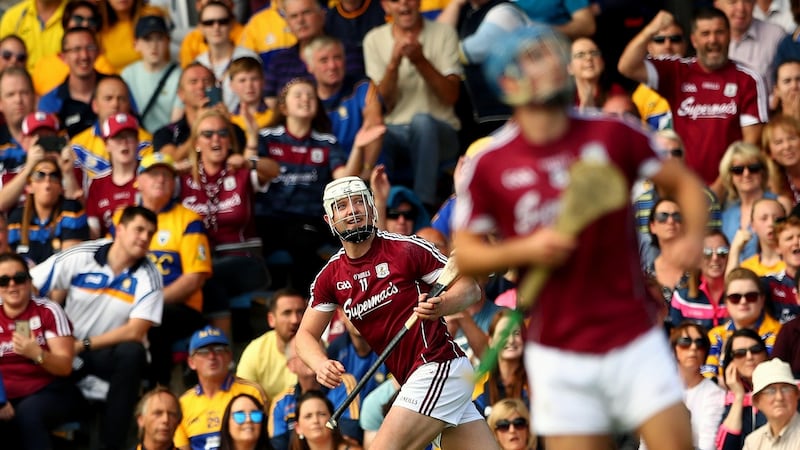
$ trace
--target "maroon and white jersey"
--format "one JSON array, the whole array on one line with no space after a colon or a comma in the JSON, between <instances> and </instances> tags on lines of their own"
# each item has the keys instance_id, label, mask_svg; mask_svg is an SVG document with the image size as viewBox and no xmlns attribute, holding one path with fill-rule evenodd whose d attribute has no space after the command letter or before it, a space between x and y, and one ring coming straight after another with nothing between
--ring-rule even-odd
<instances>
[{"instance_id":1,"label":"maroon and white jersey","mask_svg":"<svg viewBox=\"0 0 800 450\"><path fill-rule=\"evenodd\" d=\"M107 234L112 224L112 219L116 210L136 203L136 198L137 190L135 186L136 176L123 185L117 185L113 182L111 173L94 179L89 186L86 203L86 210L87 218L91 226L99 225L101 232L101 238Z\"/></svg>"},{"instance_id":2,"label":"maroon and white jersey","mask_svg":"<svg viewBox=\"0 0 800 450\"><path fill-rule=\"evenodd\" d=\"M27 320L33 337L41 348L48 350L47 339L66 336L72 336L72 327L63 309L57 304L49 300L40 298L33 298L23 313L13 319L9 318L0 307L0 371L8 398L13 399L25 397L38 391L54 381L56 377L27 357L15 353L13 349L13 336L16 321Z\"/></svg>"},{"instance_id":3,"label":"maroon and white jersey","mask_svg":"<svg viewBox=\"0 0 800 450\"><path fill-rule=\"evenodd\" d=\"M568 131L559 139L544 146L530 144L521 135L517 124L510 123L494 134L490 145L466 164L458 189L453 226L478 234L497 232L502 239L528 235L542 227L553 226L561 208L561 196L569 181L568 169L581 158L601 159L612 162L625 175L629 189L633 179L651 177L662 165L653 150L654 142L639 127L608 118L571 115ZM578 236L578 247L562 266L553 270L531 311L527 339L544 345L584 353L603 353L629 342L655 325L654 302L647 297L637 249L631 205L626 201L624 207L606 214L586 227Z\"/></svg>"},{"instance_id":4,"label":"maroon and white jersey","mask_svg":"<svg viewBox=\"0 0 800 450\"><path fill-rule=\"evenodd\" d=\"M225 170L221 171L214 175L207 175L206 184L195 182L191 174L181 175L180 196L182 204L202 217L212 248L220 244L242 243L248 239L256 236L253 215L253 206L254 188L250 170L243 169L229 172Z\"/></svg>"},{"instance_id":5,"label":"maroon and white jersey","mask_svg":"<svg viewBox=\"0 0 800 450\"><path fill-rule=\"evenodd\" d=\"M380 354L412 314L420 293L429 292L441 272L446 260L432 245L420 238L378 231L368 252L360 258L350 259L341 248L322 269L311 286L310 306L321 311L332 312L338 304L376 353ZM408 332L385 362L387 366L402 385L414 370L424 363L450 360L465 355L448 333L444 319L431 321L419 320Z\"/></svg>"},{"instance_id":6,"label":"maroon and white jersey","mask_svg":"<svg viewBox=\"0 0 800 450\"><path fill-rule=\"evenodd\" d=\"M727 148L732 142L742 139L742 127L764 123L768 120L767 93L764 81L755 71L731 61L720 69L709 73L703 70L694 59L667 58L647 60L648 84L668 101L672 110L674 128L684 141L686 150L686 164L697 172L707 185L713 184L719 173L719 163Z\"/></svg>"}]
</instances>

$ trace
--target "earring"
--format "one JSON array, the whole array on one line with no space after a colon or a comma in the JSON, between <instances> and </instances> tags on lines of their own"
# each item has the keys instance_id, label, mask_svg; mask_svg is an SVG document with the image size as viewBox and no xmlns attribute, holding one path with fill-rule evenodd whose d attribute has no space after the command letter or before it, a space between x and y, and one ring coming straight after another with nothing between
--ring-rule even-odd
<instances>
[{"instance_id":1,"label":"earring","mask_svg":"<svg viewBox=\"0 0 800 450\"><path fill-rule=\"evenodd\" d=\"M305 438L306 437L302 434L298 434L298 436L300 440L304 440Z\"/></svg>"},{"instance_id":2,"label":"earring","mask_svg":"<svg viewBox=\"0 0 800 450\"><path fill-rule=\"evenodd\" d=\"M201 151L202 150L198 147L196 147L195 151L197 152L195 153L200 153Z\"/></svg>"}]
</instances>

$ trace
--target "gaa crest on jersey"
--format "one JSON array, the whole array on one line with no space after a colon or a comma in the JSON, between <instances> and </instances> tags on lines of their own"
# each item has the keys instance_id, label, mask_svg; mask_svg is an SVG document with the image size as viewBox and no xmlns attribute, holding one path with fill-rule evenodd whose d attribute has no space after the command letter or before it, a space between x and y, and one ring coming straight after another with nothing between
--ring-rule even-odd
<instances>
[{"instance_id":1,"label":"gaa crest on jersey","mask_svg":"<svg viewBox=\"0 0 800 450\"><path fill-rule=\"evenodd\" d=\"M226 176L223 182L223 186L224 190L229 191L235 190L237 186L236 179L232 176Z\"/></svg>"},{"instance_id":2,"label":"gaa crest on jersey","mask_svg":"<svg viewBox=\"0 0 800 450\"><path fill-rule=\"evenodd\" d=\"M324 151L321 149L317 148L313 148L311 151L310 156L312 162L315 163L322 163L324 160Z\"/></svg>"},{"instance_id":3,"label":"gaa crest on jersey","mask_svg":"<svg viewBox=\"0 0 800 450\"><path fill-rule=\"evenodd\" d=\"M734 83L726 83L724 88L723 90L723 94L727 97L733 97L737 95L738 88L736 84Z\"/></svg>"},{"instance_id":4,"label":"gaa crest on jersey","mask_svg":"<svg viewBox=\"0 0 800 450\"><path fill-rule=\"evenodd\" d=\"M202 245L198 245L198 252L197 250L198 255L198 259L201 261L205 261L207 258L207 253L206 248L205 246L201 244Z\"/></svg>"},{"instance_id":5,"label":"gaa crest on jersey","mask_svg":"<svg viewBox=\"0 0 800 450\"><path fill-rule=\"evenodd\" d=\"M386 278L390 273L388 265L388 263L381 263L375 266L376 274L377 278Z\"/></svg>"},{"instance_id":6,"label":"gaa crest on jersey","mask_svg":"<svg viewBox=\"0 0 800 450\"><path fill-rule=\"evenodd\" d=\"M170 240L171 234L169 231L165 230L160 230L156 235L157 242L162 246L166 245L166 243Z\"/></svg>"},{"instance_id":7,"label":"gaa crest on jersey","mask_svg":"<svg viewBox=\"0 0 800 450\"><path fill-rule=\"evenodd\" d=\"M30 326L31 330L37 330L41 328L42 326L41 317L37 315L30 318L29 321Z\"/></svg>"}]
</instances>

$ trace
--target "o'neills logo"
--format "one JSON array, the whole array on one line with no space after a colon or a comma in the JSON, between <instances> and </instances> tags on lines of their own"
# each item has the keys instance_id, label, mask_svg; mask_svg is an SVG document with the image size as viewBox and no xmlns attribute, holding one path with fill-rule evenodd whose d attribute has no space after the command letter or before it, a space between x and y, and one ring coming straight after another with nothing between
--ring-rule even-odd
<instances>
[{"instance_id":1,"label":"o'neills logo","mask_svg":"<svg viewBox=\"0 0 800 450\"><path fill-rule=\"evenodd\" d=\"M732 100L727 103L695 104L695 97L687 97L680 105L677 111L678 116L687 116L697 120L698 117L709 118L725 118L737 114L737 104Z\"/></svg>"},{"instance_id":2,"label":"o'neills logo","mask_svg":"<svg viewBox=\"0 0 800 450\"><path fill-rule=\"evenodd\" d=\"M373 310L386 305L391 302L383 302L392 295L397 294L399 291L396 285L390 282L386 289L378 293L373 295L364 301L351 307L353 301L352 298L348 298L345 302L343 306L344 311L348 319L352 320L354 317L361 320L363 316Z\"/></svg>"}]
</instances>

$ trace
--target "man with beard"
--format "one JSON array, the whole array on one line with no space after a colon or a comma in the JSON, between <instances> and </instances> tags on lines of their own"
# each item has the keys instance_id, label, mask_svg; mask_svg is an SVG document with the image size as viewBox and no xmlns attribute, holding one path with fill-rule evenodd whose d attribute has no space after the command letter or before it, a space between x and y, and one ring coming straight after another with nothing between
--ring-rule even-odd
<instances>
[{"instance_id":1,"label":"man with beard","mask_svg":"<svg viewBox=\"0 0 800 450\"><path fill-rule=\"evenodd\" d=\"M721 182L718 178L719 163L728 145L738 139L759 146L763 124L767 121L767 92L764 82L757 73L729 59L728 52L731 36L729 21L723 12L714 8L699 10L692 23L691 40L697 51L696 59L646 59L648 45L657 32L676 20L669 12L661 11L628 45L620 58L618 68L621 73L654 89L668 101L671 107L675 129L685 142L687 165L696 171L707 184L721 188Z\"/></svg>"}]
</instances>

